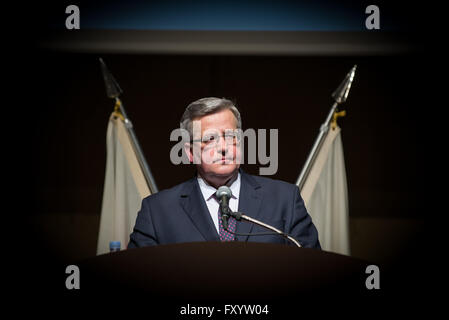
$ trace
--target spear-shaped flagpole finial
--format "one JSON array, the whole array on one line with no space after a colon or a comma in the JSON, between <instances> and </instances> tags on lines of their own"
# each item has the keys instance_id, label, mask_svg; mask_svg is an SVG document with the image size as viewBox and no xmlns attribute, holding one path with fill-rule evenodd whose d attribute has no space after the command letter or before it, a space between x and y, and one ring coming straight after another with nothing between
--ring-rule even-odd
<instances>
[{"instance_id":1,"label":"spear-shaped flagpole finial","mask_svg":"<svg viewBox=\"0 0 449 320\"><path fill-rule=\"evenodd\" d=\"M99 58L100 63L103 76L105 84L107 96L113 99L118 98L123 91L122 90L115 79L109 71L104 62L102 58Z\"/></svg>"},{"instance_id":2,"label":"spear-shaped flagpole finial","mask_svg":"<svg viewBox=\"0 0 449 320\"><path fill-rule=\"evenodd\" d=\"M341 104L345 102L347 98L354 78L357 65L354 65L353 67L348 73L345 78L339 86L333 93L332 96L337 103Z\"/></svg>"}]
</instances>

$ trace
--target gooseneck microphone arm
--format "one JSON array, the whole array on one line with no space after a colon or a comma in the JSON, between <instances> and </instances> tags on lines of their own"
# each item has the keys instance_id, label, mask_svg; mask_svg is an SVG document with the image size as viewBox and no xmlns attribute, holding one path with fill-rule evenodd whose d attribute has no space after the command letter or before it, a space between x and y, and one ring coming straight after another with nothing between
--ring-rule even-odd
<instances>
[{"instance_id":1,"label":"gooseneck microphone arm","mask_svg":"<svg viewBox=\"0 0 449 320\"><path fill-rule=\"evenodd\" d=\"M233 217L238 221L243 220L250 222L275 232L275 233L280 235L294 243L297 247L302 247L300 243L295 239L291 236L272 226L253 218L243 214L244 213L238 212L232 212L231 210L230 215ZM256 234L244 234L234 233L237 235L258 235Z\"/></svg>"},{"instance_id":2,"label":"gooseneck microphone arm","mask_svg":"<svg viewBox=\"0 0 449 320\"><path fill-rule=\"evenodd\" d=\"M223 227L226 231L228 227L228 220L232 213L232 211L230 210L227 197L223 197L221 201L220 202L220 208L222 215L222 221Z\"/></svg>"},{"instance_id":3,"label":"gooseneck microphone arm","mask_svg":"<svg viewBox=\"0 0 449 320\"><path fill-rule=\"evenodd\" d=\"M231 215L232 211L229 207L229 199L230 199L232 195L232 191L227 186L223 186L219 188L218 189L215 195L219 202L220 211L222 215L222 223L225 230L227 230L228 226L228 220Z\"/></svg>"}]
</instances>

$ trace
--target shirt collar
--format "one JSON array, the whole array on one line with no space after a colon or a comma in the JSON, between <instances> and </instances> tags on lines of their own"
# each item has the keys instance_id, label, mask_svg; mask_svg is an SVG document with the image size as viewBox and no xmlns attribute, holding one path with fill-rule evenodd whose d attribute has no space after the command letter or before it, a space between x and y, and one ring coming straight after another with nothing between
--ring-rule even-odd
<instances>
[{"instance_id":1,"label":"shirt collar","mask_svg":"<svg viewBox=\"0 0 449 320\"><path fill-rule=\"evenodd\" d=\"M199 175L198 174L197 178L202 194L205 200L208 201L216 192L218 190L214 187L210 185ZM239 198L241 180L240 177L240 172L238 172L238 175L235 181L231 184L230 188L232 193L232 198L237 199Z\"/></svg>"}]
</instances>

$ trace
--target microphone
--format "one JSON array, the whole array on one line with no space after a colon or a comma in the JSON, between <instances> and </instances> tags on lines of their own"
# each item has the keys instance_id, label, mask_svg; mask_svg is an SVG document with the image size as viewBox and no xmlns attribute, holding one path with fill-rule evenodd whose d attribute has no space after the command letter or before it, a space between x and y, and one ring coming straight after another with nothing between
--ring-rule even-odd
<instances>
[{"instance_id":1,"label":"microphone","mask_svg":"<svg viewBox=\"0 0 449 320\"><path fill-rule=\"evenodd\" d=\"M216 192L216 198L219 200L220 210L222 214L222 220L223 228L229 232L235 235L248 236L254 236L271 235L273 234L282 236L287 239L293 243L298 247L301 247L301 245L298 241L288 234L270 225L246 215L240 212L233 212L229 207L229 200L232 196L232 192L229 187L225 186L220 186ZM227 230L228 226L228 220L231 216L235 218L238 222L242 220L258 225L274 232L266 233L238 233Z\"/></svg>"},{"instance_id":2,"label":"microphone","mask_svg":"<svg viewBox=\"0 0 449 320\"><path fill-rule=\"evenodd\" d=\"M229 187L225 186L220 186L216 192L216 198L219 200L220 210L222 214L222 221L223 227L226 231L228 227L228 220L231 215L231 211L229 207L229 200L232 196L232 192Z\"/></svg>"}]
</instances>

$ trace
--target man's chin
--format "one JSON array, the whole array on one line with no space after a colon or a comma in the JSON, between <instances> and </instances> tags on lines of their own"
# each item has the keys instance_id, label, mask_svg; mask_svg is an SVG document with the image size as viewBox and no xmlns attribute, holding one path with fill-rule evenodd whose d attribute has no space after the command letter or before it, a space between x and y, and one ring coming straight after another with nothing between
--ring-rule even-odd
<instances>
[{"instance_id":1,"label":"man's chin","mask_svg":"<svg viewBox=\"0 0 449 320\"><path fill-rule=\"evenodd\" d=\"M234 164L219 163L221 164L214 164L212 168L210 168L209 173L218 176L225 176L233 174L234 172L238 170L239 166L233 163Z\"/></svg>"}]
</instances>

